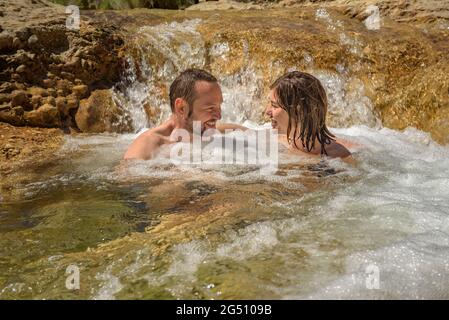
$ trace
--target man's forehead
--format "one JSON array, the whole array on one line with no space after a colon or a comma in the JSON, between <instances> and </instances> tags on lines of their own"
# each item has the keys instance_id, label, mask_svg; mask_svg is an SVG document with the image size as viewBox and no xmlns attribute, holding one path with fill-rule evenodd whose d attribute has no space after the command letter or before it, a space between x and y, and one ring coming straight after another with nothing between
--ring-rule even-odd
<instances>
[{"instance_id":1,"label":"man's forehead","mask_svg":"<svg viewBox=\"0 0 449 320\"><path fill-rule=\"evenodd\" d=\"M220 99L220 104L221 102L222 104L223 100L221 89L218 83L214 82L201 81L197 81L195 85L195 92L196 100L211 100ZM212 101L215 102L217 101Z\"/></svg>"},{"instance_id":2,"label":"man's forehead","mask_svg":"<svg viewBox=\"0 0 449 320\"><path fill-rule=\"evenodd\" d=\"M221 89L218 83L216 82L212 82L204 81L200 80L195 83L195 90L197 93L204 92L208 92L216 90L220 90L221 92Z\"/></svg>"}]
</instances>

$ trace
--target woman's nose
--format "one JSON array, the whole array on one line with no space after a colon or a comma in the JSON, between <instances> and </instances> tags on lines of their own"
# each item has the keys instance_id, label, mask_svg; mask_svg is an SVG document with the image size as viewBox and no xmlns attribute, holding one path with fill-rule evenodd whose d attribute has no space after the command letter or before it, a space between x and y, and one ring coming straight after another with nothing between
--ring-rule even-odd
<instances>
[{"instance_id":1,"label":"woman's nose","mask_svg":"<svg viewBox=\"0 0 449 320\"><path fill-rule=\"evenodd\" d=\"M269 117L273 116L272 115L272 109L270 105L268 105L265 110L265 115Z\"/></svg>"}]
</instances>

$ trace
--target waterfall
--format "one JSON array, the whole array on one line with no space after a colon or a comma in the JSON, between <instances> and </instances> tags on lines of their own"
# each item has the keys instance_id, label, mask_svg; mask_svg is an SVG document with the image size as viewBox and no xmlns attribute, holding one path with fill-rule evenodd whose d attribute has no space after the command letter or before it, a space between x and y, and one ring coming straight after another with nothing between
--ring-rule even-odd
<instances>
[{"instance_id":1,"label":"waterfall","mask_svg":"<svg viewBox=\"0 0 449 320\"><path fill-rule=\"evenodd\" d=\"M250 55L249 44L245 39L240 39L241 49L233 48L229 42L218 39L212 44L206 44L197 28L202 22L201 18L141 27L127 43L127 69L122 80L113 91L116 103L124 109L132 120L134 130L137 132L145 128L159 124L171 114L168 97L170 84L182 70L194 67L211 71L219 80L222 89L224 101L222 107L223 121L241 123L248 120L258 123L263 122L263 111L266 104L267 84L286 71L299 69L295 66L282 66L276 61L270 61L270 56L266 57L269 68L257 65ZM305 54L303 59L307 62L308 70L302 70L313 74L321 80L328 94L329 102L329 116L331 126L344 127L355 124L364 124L370 126L378 126L380 121L373 112L373 104L364 93L363 82L349 75L349 71L342 65L336 65L334 70L326 70L314 69L312 56ZM231 50L241 50L242 65L231 72L224 70L228 64L232 63L230 54Z\"/></svg>"}]
</instances>

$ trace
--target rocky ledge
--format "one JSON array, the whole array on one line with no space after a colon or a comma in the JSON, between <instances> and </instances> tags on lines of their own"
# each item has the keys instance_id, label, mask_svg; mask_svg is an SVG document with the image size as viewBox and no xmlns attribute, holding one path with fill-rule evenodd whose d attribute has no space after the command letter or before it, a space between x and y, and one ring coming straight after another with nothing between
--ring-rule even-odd
<instances>
[{"instance_id":1,"label":"rocky ledge","mask_svg":"<svg viewBox=\"0 0 449 320\"><path fill-rule=\"evenodd\" d=\"M45 1L21 0L12 5L9 1L0 1L1 14L7 18L2 21L0 37L0 122L4 122L17 126L50 127L62 128L67 132L78 131L80 126L87 127L82 116L78 117L79 125L76 121L76 113L80 107L89 108L89 97L93 92L113 86L119 80L122 61L120 55L123 40L115 26L107 23L91 23L82 18L79 30L66 29L66 15L61 8ZM21 24L13 17L21 12L30 18ZM48 12L45 19L34 16L35 11L42 12L45 7Z\"/></svg>"}]
</instances>

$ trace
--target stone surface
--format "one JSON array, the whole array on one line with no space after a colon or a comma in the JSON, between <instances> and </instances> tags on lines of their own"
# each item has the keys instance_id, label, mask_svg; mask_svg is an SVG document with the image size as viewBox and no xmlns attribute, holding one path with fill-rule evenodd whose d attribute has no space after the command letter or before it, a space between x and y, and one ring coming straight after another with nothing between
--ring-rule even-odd
<instances>
[{"instance_id":1,"label":"stone surface","mask_svg":"<svg viewBox=\"0 0 449 320\"><path fill-rule=\"evenodd\" d=\"M33 110L25 113L24 118L27 125L39 127L60 127L61 125L60 113L57 107L50 104L45 104L41 106L36 110Z\"/></svg>"},{"instance_id":2,"label":"stone surface","mask_svg":"<svg viewBox=\"0 0 449 320\"><path fill-rule=\"evenodd\" d=\"M84 99L80 101L80 105L75 117L75 120L78 127L82 132L96 133L103 132L126 132L130 130L130 123L123 113L123 112L115 103L112 98L110 90L95 90L88 99Z\"/></svg>"}]
</instances>

